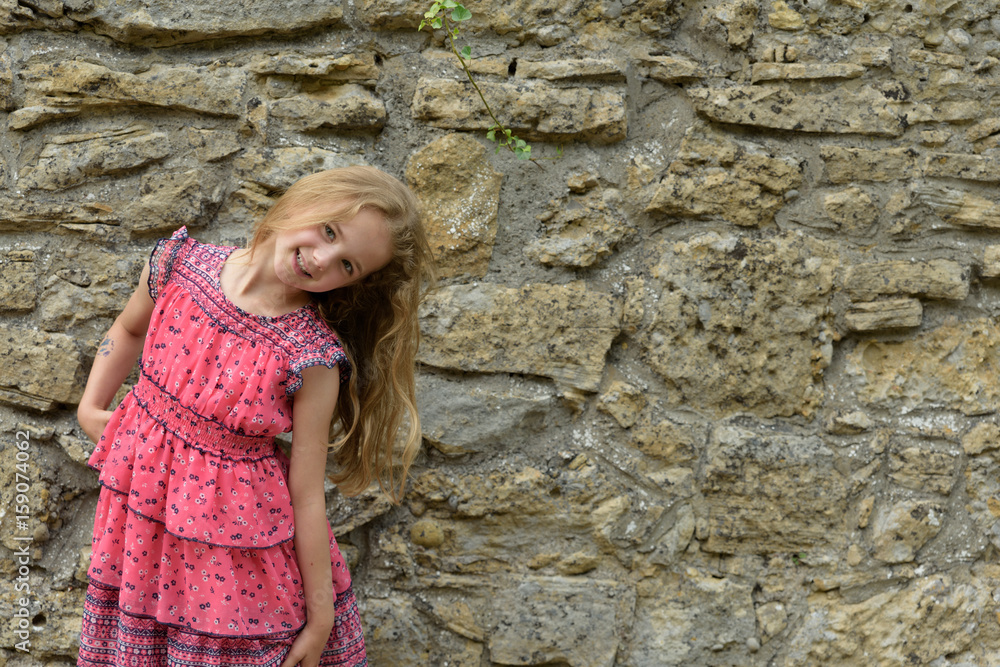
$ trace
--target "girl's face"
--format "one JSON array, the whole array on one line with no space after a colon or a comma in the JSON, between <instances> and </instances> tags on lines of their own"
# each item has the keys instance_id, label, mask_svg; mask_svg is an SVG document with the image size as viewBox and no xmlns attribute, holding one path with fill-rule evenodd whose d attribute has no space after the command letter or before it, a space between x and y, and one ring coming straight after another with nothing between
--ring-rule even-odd
<instances>
[{"instance_id":1,"label":"girl's face","mask_svg":"<svg viewBox=\"0 0 1000 667\"><path fill-rule=\"evenodd\" d=\"M279 280L291 288L316 293L327 292L356 282L387 265L392 256L392 242L389 230L381 214L374 209L363 209L350 220L331 223L319 223L302 228L278 231L275 235L274 270ZM292 213L291 220L295 219L300 214Z\"/></svg>"}]
</instances>

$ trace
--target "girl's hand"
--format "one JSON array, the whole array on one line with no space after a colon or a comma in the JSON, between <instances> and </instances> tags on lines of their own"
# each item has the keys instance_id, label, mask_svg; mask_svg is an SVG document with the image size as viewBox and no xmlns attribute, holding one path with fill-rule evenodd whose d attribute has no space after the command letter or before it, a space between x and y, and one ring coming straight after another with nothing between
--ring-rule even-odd
<instances>
[{"instance_id":1,"label":"girl's hand","mask_svg":"<svg viewBox=\"0 0 1000 667\"><path fill-rule=\"evenodd\" d=\"M308 622L294 641L285 659L279 667L294 667L297 663L303 667L318 667L321 656L333 628L333 624L321 624Z\"/></svg>"},{"instance_id":2,"label":"girl's hand","mask_svg":"<svg viewBox=\"0 0 1000 667\"><path fill-rule=\"evenodd\" d=\"M89 438L96 444L100 438L111 417L114 412L111 411L88 407L84 405L80 405L77 412L77 419L82 428Z\"/></svg>"}]
</instances>

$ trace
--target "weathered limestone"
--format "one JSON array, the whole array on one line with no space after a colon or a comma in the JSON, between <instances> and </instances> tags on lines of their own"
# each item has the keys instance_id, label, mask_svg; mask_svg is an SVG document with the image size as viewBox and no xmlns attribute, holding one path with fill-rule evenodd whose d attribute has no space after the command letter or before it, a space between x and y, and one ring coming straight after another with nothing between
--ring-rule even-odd
<instances>
[{"instance_id":1,"label":"weathered limestone","mask_svg":"<svg viewBox=\"0 0 1000 667\"><path fill-rule=\"evenodd\" d=\"M318 171L357 164L365 164L364 160L358 156L346 155L332 151L313 147L284 147L280 148L264 148L247 150L233 160L233 172L235 176L245 181L258 184L272 191L284 191L301 177Z\"/></svg>"},{"instance_id":2,"label":"weathered limestone","mask_svg":"<svg viewBox=\"0 0 1000 667\"><path fill-rule=\"evenodd\" d=\"M831 183L840 184L856 181L867 181L884 182L908 177L912 177L917 164L918 152L912 148L898 148L883 150L877 150L854 148L846 148L838 146L824 146L821 151L826 177Z\"/></svg>"},{"instance_id":3,"label":"weathered limestone","mask_svg":"<svg viewBox=\"0 0 1000 667\"><path fill-rule=\"evenodd\" d=\"M757 83L762 81L791 80L836 79L838 78L851 79L860 77L867 71L864 66L848 63L754 63L751 72L752 83Z\"/></svg>"},{"instance_id":4,"label":"weathered limestone","mask_svg":"<svg viewBox=\"0 0 1000 667\"><path fill-rule=\"evenodd\" d=\"M525 255L543 264L554 266L588 267L610 255L621 240L635 229L623 223L624 216L622 212L623 201L618 189L606 189L593 192L582 197L550 202L548 210L537 217L543 224L543 235L525 247Z\"/></svg>"},{"instance_id":5,"label":"weathered limestone","mask_svg":"<svg viewBox=\"0 0 1000 667\"><path fill-rule=\"evenodd\" d=\"M624 428L628 428L635 424L639 414L646 405L646 398L640 389L626 382L615 380L599 398L598 409L610 415Z\"/></svg>"},{"instance_id":6,"label":"weathered limestone","mask_svg":"<svg viewBox=\"0 0 1000 667\"><path fill-rule=\"evenodd\" d=\"M31 398L69 403L77 401L82 393L82 388L76 381L76 375L80 371L81 361L73 338L63 334L46 333L9 324L0 324L0 386L15 394L25 394L30 402ZM0 398L5 402L21 404L15 396L8 394Z\"/></svg>"},{"instance_id":7,"label":"weathered limestone","mask_svg":"<svg viewBox=\"0 0 1000 667\"><path fill-rule=\"evenodd\" d=\"M926 156L923 166L924 175L929 177L946 178L953 178L985 182L1000 182L1000 159L975 155L934 153Z\"/></svg>"},{"instance_id":8,"label":"weathered limestone","mask_svg":"<svg viewBox=\"0 0 1000 667\"><path fill-rule=\"evenodd\" d=\"M890 299L871 302L853 303L845 314L845 322L851 331L870 331L902 327L913 327L921 325L923 314L923 307L919 300L910 298Z\"/></svg>"},{"instance_id":9,"label":"weathered limestone","mask_svg":"<svg viewBox=\"0 0 1000 667\"><path fill-rule=\"evenodd\" d=\"M285 127L293 130L306 131L329 127L338 130L377 130L384 126L387 116L384 103L364 87L354 84L328 86L324 89L281 99L271 103L268 108L270 115L281 120Z\"/></svg>"},{"instance_id":10,"label":"weathered limestone","mask_svg":"<svg viewBox=\"0 0 1000 667\"><path fill-rule=\"evenodd\" d=\"M943 451L931 449L924 443L918 443L910 446L894 448L891 454L889 464L889 478L895 483L903 487L918 491L947 495L956 481L955 473L958 456L957 452Z\"/></svg>"},{"instance_id":11,"label":"weathered limestone","mask_svg":"<svg viewBox=\"0 0 1000 667\"><path fill-rule=\"evenodd\" d=\"M981 273L984 278L994 278L1000 276L1000 245L994 245L984 248L983 259L983 265Z\"/></svg>"},{"instance_id":12,"label":"weathered limestone","mask_svg":"<svg viewBox=\"0 0 1000 667\"><path fill-rule=\"evenodd\" d=\"M666 83L677 83L695 79L704 75L705 69L701 64L686 58L673 56L651 56L647 55L641 57L636 61L637 71L642 76Z\"/></svg>"},{"instance_id":13,"label":"weathered limestone","mask_svg":"<svg viewBox=\"0 0 1000 667\"><path fill-rule=\"evenodd\" d=\"M170 142L166 133L152 132L146 127L136 126L121 130L101 133L62 135L52 138L42 151L34 165L22 169L18 180L20 187L53 190L67 189L93 178L124 173L144 167L165 157L170 153Z\"/></svg>"},{"instance_id":14,"label":"weathered limestone","mask_svg":"<svg viewBox=\"0 0 1000 667\"><path fill-rule=\"evenodd\" d=\"M337 25L342 17L342 7L335 3L316 3L305 0L251 0L234 5L222 4L209 0L197 0L180 4L147 3L140 8L122 0L110 0L102 3L81 2L68 4L67 15L77 21L92 26L97 33L107 35L122 42L158 45L167 45L230 37L243 37L271 34L288 34L325 26Z\"/></svg>"},{"instance_id":15,"label":"weathered limestone","mask_svg":"<svg viewBox=\"0 0 1000 667\"><path fill-rule=\"evenodd\" d=\"M969 291L969 270L956 262L949 260L930 260L926 261L895 261L858 264L848 267L843 278L844 288L853 298L871 299L881 295L908 295L939 299L965 299Z\"/></svg>"},{"instance_id":16,"label":"weathered limestone","mask_svg":"<svg viewBox=\"0 0 1000 667\"><path fill-rule=\"evenodd\" d=\"M37 272L33 253L29 256L7 252L0 260L0 309L6 312L22 312L34 309L36 300L36 290L35 283Z\"/></svg>"},{"instance_id":17,"label":"weathered limestone","mask_svg":"<svg viewBox=\"0 0 1000 667\"><path fill-rule=\"evenodd\" d=\"M484 81L478 84L494 110L518 136L556 141L576 140L609 143L623 140L626 136L627 122L623 96L620 92L582 87L559 88L533 81L514 83L496 83ZM488 129L493 122L471 84L450 79L422 78L418 81L412 104L413 117L436 127L465 130Z\"/></svg>"},{"instance_id":18,"label":"weathered limestone","mask_svg":"<svg viewBox=\"0 0 1000 667\"><path fill-rule=\"evenodd\" d=\"M686 90L697 110L712 121L803 132L844 133L896 137L903 133L904 126L889 100L875 89L867 88L848 94L836 92L805 95L794 93L779 86L734 86L723 88L692 88Z\"/></svg>"},{"instance_id":19,"label":"weathered limestone","mask_svg":"<svg viewBox=\"0 0 1000 667\"><path fill-rule=\"evenodd\" d=\"M609 80L624 81L625 77L621 68L613 60L590 58L584 59L547 61L530 61L522 60L518 62L516 73L517 78L536 78L550 80L583 79L595 78Z\"/></svg>"},{"instance_id":20,"label":"weathered limestone","mask_svg":"<svg viewBox=\"0 0 1000 667\"><path fill-rule=\"evenodd\" d=\"M487 151L483 145L468 135L450 134L433 141L412 155L406 170L406 180L420 199L423 209L425 227L441 278L465 274L481 278L487 271L497 231L500 194L503 174L494 170L486 159Z\"/></svg>"},{"instance_id":21,"label":"weathered limestone","mask_svg":"<svg viewBox=\"0 0 1000 667\"><path fill-rule=\"evenodd\" d=\"M652 273L664 286L650 327L639 333L649 365L680 393L675 400L700 409L753 411L768 416L801 412L809 415L820 400L819 380L833 350L827 322L827 306L834 284L836 257L822 243L799 235L779 235L760 240L705 234L662 249L661 260Z\"/></svg>"},{"instance_id":22,"label":"weathered limestone","mask_svg":"<svg viewBox=\"0 0 1000 667\"><path fill-rule=\"evenodd\" d=\"M325 55L312 55L296 52L284 52L272 55L259 55L250 62L247 67L252 72L263 75L276 75L320 78L327 81L364 82L376 80L380 74L380 70L376 63L374 54L369 52Z\"/></svg>"},{"instance_id":23,"label":"weathered limestone","mask_svg":"<svg viewBox=\"0 0 1000 667\"><path fill-rule=\"evenodd\" d=\"M797 667L820 664L837 664L852 667L868 666L888 667L909 661L924 664L967 649L976 640L988 591L972 584L955 582L947 575L915 579L902 589L883 592L859 602L852 602L836 594L818 594L810 597L804 623L791 637L785 664Z\"/></svg>"},{"instance_id":24,"label":"weathered limestone","mask_svg":"<svg viewBox=\"0 0 1000 667\"><path fill-rule=\"evenodd\" d=\"M864 233L869 231L871 227L879 218L879 211L868 194L856 187L852 187L842 191L827 195L823 199L823 207L827 214L845 233Z\"/></svg>"},{"instance_id":25,"label":"weathered limestone","mask_svg":"<svg viewBox=\"0 0 1000 667\"><path fill-rule=\"evenodd\" d=\"M700 478L701 489L709 508L707 539L703 546L708 551L726 553L767 553L808 549L813 552L839 549L843 544L843 522L847 500L847 481L834 465L833 452L818 439L773 433L757 433L730 426L719 426L713 431L707 450L707 459Z\"/></svg>"},{"instance_id":26,"label":"weathered limestone","mask_svg":"<svg viewBox=\"0 0 1000 667\"><path fill-rule=\"evenodd\" d=\"M759 3L754 0L732 0L718 5L712 13L703 18L703 26L710 19L717 21L725 28L728 44L738 48L744 48L753 37L755 25L760 7Z\"/></svg>"},{"instance_id":27,"label":"weathered limestone","mask_svg":"<svg viewBox=\"0 0 1000 667\"><path fill-rule=\"evenodd\" d=\"M578 282L566 286L538 284L515 289L489 284L449 286L441 289L427 300L421 310L421 330L423 338L419 358L420 362L440 367L482 372L513 372L552 377L567 386L592 391L597 390L604 363L604 356L621 326L621 302L610 295L588 289Z\"/></svg>"},{"instance_id":28,"label":"weathered limestone","mask_svg":"<svg viewBox=\"0 0 1000 667\"><path fill-rule=\"evenodd\" d=\"M104 327L108 327L113 318L121 311L132 292L136 287L142 264L148 257L148 252L124 257L111 253L90 249L71 257L61 256L53 258L52 266L87 266L86 280L63 278L72 276L62 269L57 270L58 279L49 279L40 297L39 314L42 327L48 331L65 331L75 326L80 326L97 318L106 318Z\"/></svg>"},{"instance_id":29,"label":"weathered limestone","mask_svg":"<svg viewBox=\"0 0 1000 667\"><path fill-rule=\"evenodd\" d=\"M210 218L220 205L223 192L223 184L218 172L207 169L195 169L177 173L172 172L160 173L154 177L144 176L139 191L140 198L128 206L126 217L129 221L129 227L133 233L169 233L184 225L196 226Z\"/></svg>"},{"instance_id":30,"label":"weathered limestone","mask_svg":"<svg viewBox=\"0 0 1000 667\"><path fill-rule=\"evenodd\" d=\"M924 183L914 187L916 198L921 204L926 206L945 222L963 227L995 229L1000 228L1000 205L993 201L970 192Z\"/></svg>"},{"instance_id":31,"label":"weathered limestone","mask_svg":"<svg viewBox=\"0 0 1000 667\"><path fill-rule=\"evenodd\" d=\"M225 67L213 69L203 67L152 65L150 69L139 74L112 70L104 66L82 61L65 61L60 63L31 65L20 73L25 82L25 101L23 107L10 114L9 125L12 129L26 129L55 118L78 115L84 109L142 105L199 112L211 115L238 116L243 112L241 101L246 75L241 70Z\"/></svg>"},{"instance_id":32,"label":"weathered limestone","mask_svg":"<svg viewBox=\"0 0 1000 667\"><path fill-rule=\"evenodd\" d=\"M102 203L81 204L65 202L58 203L42 202L24 198L0 197L0 230L7 231L15 230L22 231L26 230L45 231L57 225L67 227L102 224L117 225L121 216L109 205Z\"/></svg>"},{"instance_id":33,"label":"weathered limestone","mask_svg":"<svg viewBox=\"0 0 1000 667\"><path fill-rule=\"evenodd\" d=\"M760 226L773 221L774 215L784 204L784 194L801 184L801 175L798 166L792 160L777 158L764 154L758 146L730 141L720 134L710 132L705 136L690 130L675 162L671 163L646 211L684 217L720 217L739 226Z\"/></svg>"},{"instance_id":34,"label":"weathered limestone","mask_svg":"<svg viewBox=\"0 0 1000 667\"><path fill-rule=\"evenodd\" d=\"M554 398L551 389L541 383L519 378L515 380L498 375L496 383L481 383L474 387L455 378L422 373L417 377L418 397L423 438L444 456L457 456L473 453L487 453L513 439L520 430L529 431L536 425L540 425L552 407Z\"/></svg>"},{"instance_id":35,"label":"weathered limestone","mask_svg":"<svg viewBox=\"0 0 1000 667\"><path fill-rule=\"evenodd\" d=\"M691 568L682 573L660 575L639 582L634 637L629 654L623 657L627 664L681 667L717 657L720 652L730 656L734 665L740 655L746 658L746 641L755 636L753 602L750 588L733 577L717 578ZM727 647L732 652L723 652Z\"/></svg>"},{"instance_id":36,"label":"weathered limestone","mask_svg":"<svg viewBox=\"0 0 1000 667\"><path fill-rule=\"evenodd\" d=\"M996 324L987 318L960 323L949 323L907 340L896 342L862 341L847 357L849 371L860 379L858 398L867 404L900 406L909 409L924 405L945 407L967 415L982 414L997 410L1000 405L1000 389L993 383L983 381L1000 362L994 343L1000 333Z\"/></svg>"}]
</instances>

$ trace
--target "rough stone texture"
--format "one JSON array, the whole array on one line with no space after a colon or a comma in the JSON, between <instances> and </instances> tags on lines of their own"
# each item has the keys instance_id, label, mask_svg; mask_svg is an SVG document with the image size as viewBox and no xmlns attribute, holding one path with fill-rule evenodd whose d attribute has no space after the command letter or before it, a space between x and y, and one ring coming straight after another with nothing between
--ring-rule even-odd
<instances>
[{"instance_id":1,"label":"rough stone texture","mask_svg":"<svg viewBox=\"0 0 1000 667\"><path fill-rule=\"evenodd\" d=\"M342 7L335 3L317 3L306 0L287 0L281 3L275 3L268 0L251 0L232 5L209 0L199 0L176 5L144 1L136 3L119 0L98 3L84 2L66 3L72 11L67 12L71 18L119 41L144 44L165 45L229 37L244 37L280 33L293 33L311 28L336 24L342 17Z\"/></svg>"},{"instance_id":2,"label":"rough stone texture","mask_svg":"<svg viewBox=\"0 0 1000 667\"><path fill-rule=\"evenodd\" d=\"M581 87L559 88L535 82L527 81L515 84L483 82L479 84L495 113L504 118L507 126L523 139L537 138L552 141L574 140L604 143L620 141L626 138L627 122L622 94L616 91ZM414 118L442 128L468 130L489 128L493 122L471 84L455 80L420 78L412 103L412 111Z\"/></svg>"},{"instance_id":3,"label":"rough stone texture","mask_svg":"<svg viewBox=\"0 0 1000 667\"><path fill-rule=\"evenodd\" d=\"M424 445L401 506L392 506L374 485L352 499L326 484L327 513L352 570L373 665L499 667L503 664L612 667L975 666L1000 664L1000 443L998 377L1000 123L993 93L1000 84L1000 11L994 2L576 0L473 4L458 43L473 48L469 65L500 118L533 144L533 157L564 156L531 164L488 150L486 118L442 32L415 31L427 3L410 0L154 3L147 0L0 0L0 105L8 122L0 136L0 297L4 351L0 393L0 612L15 611L12 502L18 431L30 436L31 617L40 619L30 654L16 651L9 623L0 632L0 663L12 667L72 666L98 483L84 463L93 447L73 418L94 349L133 288L154 239L186 223L199 241L241 245L281 191L307 172L349 164L371 164L413 183L443 268L438 290L424 306L418 388Z\"/></svg>"},{"instance_id":4,"label":"rough stone texture","mask_svg":"<svg viewBox=\"0 0 1000 667\"><path fill-rule=\"evenodd\" d=\"M752 552L759 553L806 550L816 551L835 550L842 546L843 521L847 499L847 482L834 466L834 453L817 438L806 439L790 435L756 433L728 426L721 426L713 431L707 450L707 460L702 473L701 490L709 506L708 533L704 548L711 552L734 553Z\"/></svg>"},{"instance_id":5,"label":"rough stone texture","mask_svg":"<svg viewBox=\"0 0 1000 667\"><path fill-rule=\"evenodd\" d=\"M420 362L440 367L483 372L517 372L551 377L568 386L593 391L597 389L607 350L621 327L621 303L610 295L588 289L579 283L563 286L538 284L516 289L487 284L443 288L426 300L421 310L421 332L424 339L419 356Z\"/></svg>"},{"instance_id":6,"label":"rough stone texture","mask_svg":"<svg viewBox=\"0 0 1000 667\"><path fill-rule=\"evenodd\" d=\"M612 254L615 247L624 237L634 229L622 223L621 211L623 203L620 191L612 189L590 192L583 197L550 202L549 209L538 217L544 228L543 235L525 248L525 254L540 263L553 266L587 267Z\"/></svg>"},{"instance_id":7,"label":"rough stone texture","mask_svg":"<svg viewBox=\"0 0 1000 667\"><path fill-rule=\"evenodd\" d=\"M837 263L829 248L805 236L782 235L760 240L705 234L663 249L653 274L663 287L651 325L640 334L649 364L681 394L674 399L705 410L752 410L765 415L810 414L821 400L821 373L829 361L832 339L825 317Z\"/></svg>"},{"instance_id":8,"label":"rough stone texture","mask_svg":"<svg viewBox=\"0 0 1000 667\"><path fill-rule=\"evenodd\" d=\"M432 142L411 156L406 172L407 181L419 195L423 209L427 234L442 278L465 274L474 277L483 277L487 271L497 232L499 200L503 174L494 170L485 158L487 151L478 141L466 135L450 134Z\"/></svg>"},{"instance_id":9,"label":"rough stone texture","mask_svg":"<svg viewBox=\"0 0 1000 667\"><path fill-rule=\"evenodd\" d=\"M774 216L784 203L783 195L801 182L798 167L793 162L764 154L758 146L730 141L716 133L705 135L691 131L681 146L677 161L671 163L646 211L686 217L720 217L739 226L759 226L773 221Z\"/></svg>"},{"instance_id":10,"label":"rough stone texture","mask_svg":"<svg viewBox=\"0 0 1000 667\"><path fill-rule=\"evenodd\" d=\"M240 102L246 75L236 68L209 69L202 67L153 65L146 71L139 74L112 70L104 66L82 61L68 61L60 63L31 65L20 74L25 82L25 101L23 107L10 114L9 124L12 129L25 129L52 119L78 115L83 109L144 105L199 112L212 115L235 116L242 112Z\"/></svg>"},{"instance_id":11,"label":"rough stone texture","mask_svg":"<svg viewBox=\"0 0 1000 667\"><path fill-rule=\"evenodd\" d=\"M848 98L839 92L799 95L780 87L763 86L736 86L725 88L692 88L687 91L695 108L713 121L804 132L843 133L896 137L903 133L904 126L890 103L880 92L867 88L854 92Z\"/></svg>"},{"instance_id":12,"label":"rough stone texture","mask_svg":"<svg viewBox=\"0 0 1000 667\"><path fill-rule=\"evenodd\" d=\"M32 189L59 190L68 188L95 177L117 175L146 166L167 156L170 152L169 138L164 133L150 132L148 128L133 127L107 133L76 135L63 135L55 137L45 146L34 165L23 168L17 181L22 188Z\"/></svg>"},{"instance_id":13,"label":"rough stone texture","mask_svg":"<svg viewBox=\"0 0 1000 667\"><path fill-rule=\"evenodd\" d=\"M845 314L845 321L849 329L853 331L869 331L902 327L913 327L921 325L923 314L923 309L920 300L909 298L891 299L872 302L860 303L853 303L850 308Z\"/></svg>"}]
</instances>

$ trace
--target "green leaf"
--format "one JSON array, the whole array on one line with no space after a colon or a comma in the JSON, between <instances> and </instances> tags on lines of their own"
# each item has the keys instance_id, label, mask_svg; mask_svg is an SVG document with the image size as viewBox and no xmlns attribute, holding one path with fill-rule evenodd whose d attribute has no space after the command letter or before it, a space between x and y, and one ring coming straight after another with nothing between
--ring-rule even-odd
<instances>
[{"instance_id":1,"label":"green leaf","mask_svg":"<svg viewBox=\"0 0 1000 667\"><path fill-rule=\"evenodd\" d=\"M528 145L527 144L524 140L518 139L516 139L516 147L518 148L523 148Z\"/></svg>"},{"instance_id":2,"label":"green leaf","mask_svg":"<svg viewBox=\"0 0 1000 667\"><path fill-rule=\"evenodd\" d=\"M491 128L487 133L487 136L488 140L492 142L496 140L495 137L495 130Z\"/></svg>"},{"instance_id":3,"label":"green leaf","mask_svg":"<svg viewBox=\"0 0 1000 667\"><path fill-rule=\"evenodd\" d=\"M459 22L468 20L472 18L471 12L462 5L458 5L451 13L451 19L454 21Z\"/></svg>"},{"instance_id":4,"label":"green leaf","mask_svg":"<svg viewBox=\"0 0 1000 667\"><path fill-rule=\"evenodd\" d=\"M499 154L502 145L500 144L498 144L495 151L495 154Z\"/></svg>"},{"instance_id":5,"label":"green leaf","mask_svg":"<svg viewBox=\"0 0 1000 667\"><path fill-rule=\"evenodd\" d=\"M461 50L461 54L463 58L468 59L471 57L471 47L467 45Z\"/></svg>"},{"instance_id":6,"label":"green leaf","mask_svg":"<svg viewBox=\"0 0 1000 667\"><path fill-rule=\"evenodd\" d=\"M444 0L439 4L446 9L453 9L458 7L458 3L453 0Z\"/></svg>"},{"instance_id":7,"label":"green leaf","mask_svg":"<svg viewBox=\"0 0 1000 667\"><path fill-rule=\"evenodd\" d=\"M419 23L418 31L422 31L423 28L426 24L426 20L422 20L420 24Z\"/></svg>"},{"instance_id":8,"label":"green leaf","mask_svg":"<svg viewBox=\"0 0 1000 667\"><path fill-rule=\"evenodd\" d=\"M441 3L439 2L434 2L430 8L429 12L433 14L437 14L440 11L441 7Z\"/></svg>"},{"instance_id":9,"label":"green leaf","mask_svg":"<svg viewBox=\"0 0 1000 667\"><path fill-rule=\"evenodd\" d=\"M442 19L439 17L432 19L431 22L432 27L436 29L440 29L442 25Z\"/></svg>"}]
</instances>

